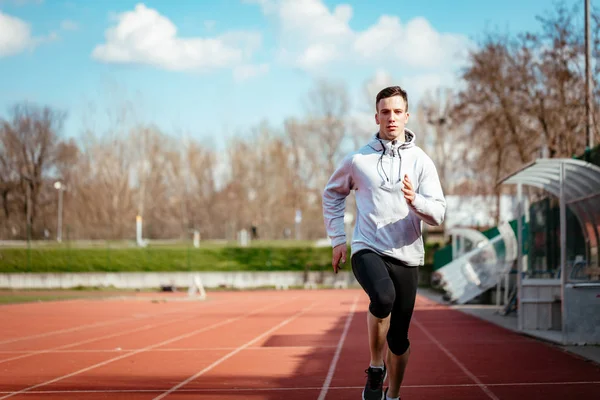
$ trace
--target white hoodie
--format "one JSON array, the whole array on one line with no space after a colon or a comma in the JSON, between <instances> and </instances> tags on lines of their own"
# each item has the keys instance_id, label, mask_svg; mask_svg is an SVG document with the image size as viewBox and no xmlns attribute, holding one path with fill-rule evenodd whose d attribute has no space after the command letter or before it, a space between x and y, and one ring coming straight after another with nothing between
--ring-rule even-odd
<instances>
[{"instance_id":1,"label":"white hoodie","mask_svg":"<svg viewBox=\"0 0 600 400\"><path fill-rule=\"evenodd\" d=\"M351 246L351 254L363 249L370 249L384 255L393 257L411 266L424 265L424 249L422 235L422 221L434 226L441 224L444 220L446 204L435 165L427 154L414 143L416 134L405 128L405 143L383 140L374 135L368 144L346 156L331 177L323 192L323 212L326 230L332 241L333 247L346 242L343 217L345 212L345 199L353 189L356 197L357 215ZM404 197L402 181L405 174L409 177L416 195L412 205L408 205Z\"/></svg>"}]
</instances>

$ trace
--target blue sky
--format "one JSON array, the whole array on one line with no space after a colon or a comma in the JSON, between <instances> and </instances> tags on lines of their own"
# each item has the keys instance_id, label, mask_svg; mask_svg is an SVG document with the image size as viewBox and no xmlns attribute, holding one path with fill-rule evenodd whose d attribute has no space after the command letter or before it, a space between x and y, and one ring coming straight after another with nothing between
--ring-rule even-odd
<instances>
[{"instance_id":1,"label":"blue sky","mask_svg":"<svg viewBox=\"0 0 600 400\"><path fill-rule=\"evenodd\" d=\"M540 29L536 16L552 9L552 0L508 0L502 1L462 0L396 1L360 0L347 1L315 0L131 1L0 0L0 115L5 116L10 105L26 100L68 111L65 135L78 136L84 126L95 125L100 132L109 124L105 109L117 110L125 101L133 104L137 120L156 124L165 131L173 134L184 131L199 139L217 138L212 142L220 146L237 134L265 119L277 128L286 117L305 116L304 99L318 77L346 84L352 103L351 114L360 117L370 113L371 101L363 93L368 86L372 95L387 83L402 84L409 90L409 98L415 101L428 89L440 84L453 85L465 50L476 42L486 30L495 29L512 33Z\"/></svg>"}]
</instances>

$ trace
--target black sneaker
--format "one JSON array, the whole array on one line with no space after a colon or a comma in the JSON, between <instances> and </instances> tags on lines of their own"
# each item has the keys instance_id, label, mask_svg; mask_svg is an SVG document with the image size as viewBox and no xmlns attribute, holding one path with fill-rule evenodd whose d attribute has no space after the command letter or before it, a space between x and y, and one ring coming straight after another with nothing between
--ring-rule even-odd
<instances>
[{"instance_id":1,"label":"black sneaker","mask_svg":"<svg viewBox=\"0 0 600 400\"><path fill-rule=\"evenodd\" d=\"M365 371L367 374L367 382L363 391L362 396L363 400L383 400L385 396L383 392L383 384L387 376L387 369L384 364L383 368L374 368L368 367Z\"/></svg>"}]
</instances>

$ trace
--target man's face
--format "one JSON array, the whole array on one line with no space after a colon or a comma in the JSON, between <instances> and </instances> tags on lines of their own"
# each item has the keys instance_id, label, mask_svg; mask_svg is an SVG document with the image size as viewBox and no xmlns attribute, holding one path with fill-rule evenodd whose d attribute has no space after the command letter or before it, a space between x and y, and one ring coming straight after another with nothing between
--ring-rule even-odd
<instances>
[{"instance_id":1,"label":"man's face","mask_svg":"<svg viewBox=\"0 0 600 400\"><path fill-rule=\"evenodd\" d=\"M375 116L376 123L380 126L380 138L386 140L394 140L401 136L402 141L404 141L404 129L409 117L409 113L406 110L406 105L404 100L400 95L382 99L378 102L378 110Z\"/></svg>"}]
</instances>

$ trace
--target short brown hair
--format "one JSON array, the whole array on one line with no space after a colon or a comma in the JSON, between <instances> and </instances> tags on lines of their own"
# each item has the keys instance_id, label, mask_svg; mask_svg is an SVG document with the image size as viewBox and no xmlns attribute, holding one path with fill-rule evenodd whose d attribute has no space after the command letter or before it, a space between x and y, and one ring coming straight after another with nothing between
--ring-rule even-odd
<instances>
[{"instance_id":1,"label":"short brown hair","mask_svg":"<svg viewBox=\"0 0 600 400\"><path fill-rule=\"evenodd\" d=\"M381 99L387 98L395 96L400 96L404 99L406 106L406 111L408 111L408 99L407 92L399 86L391 86L383 89L377 94L376 99L376 110L378 110L378 104Z\"/></svg>"}]
</instances>

